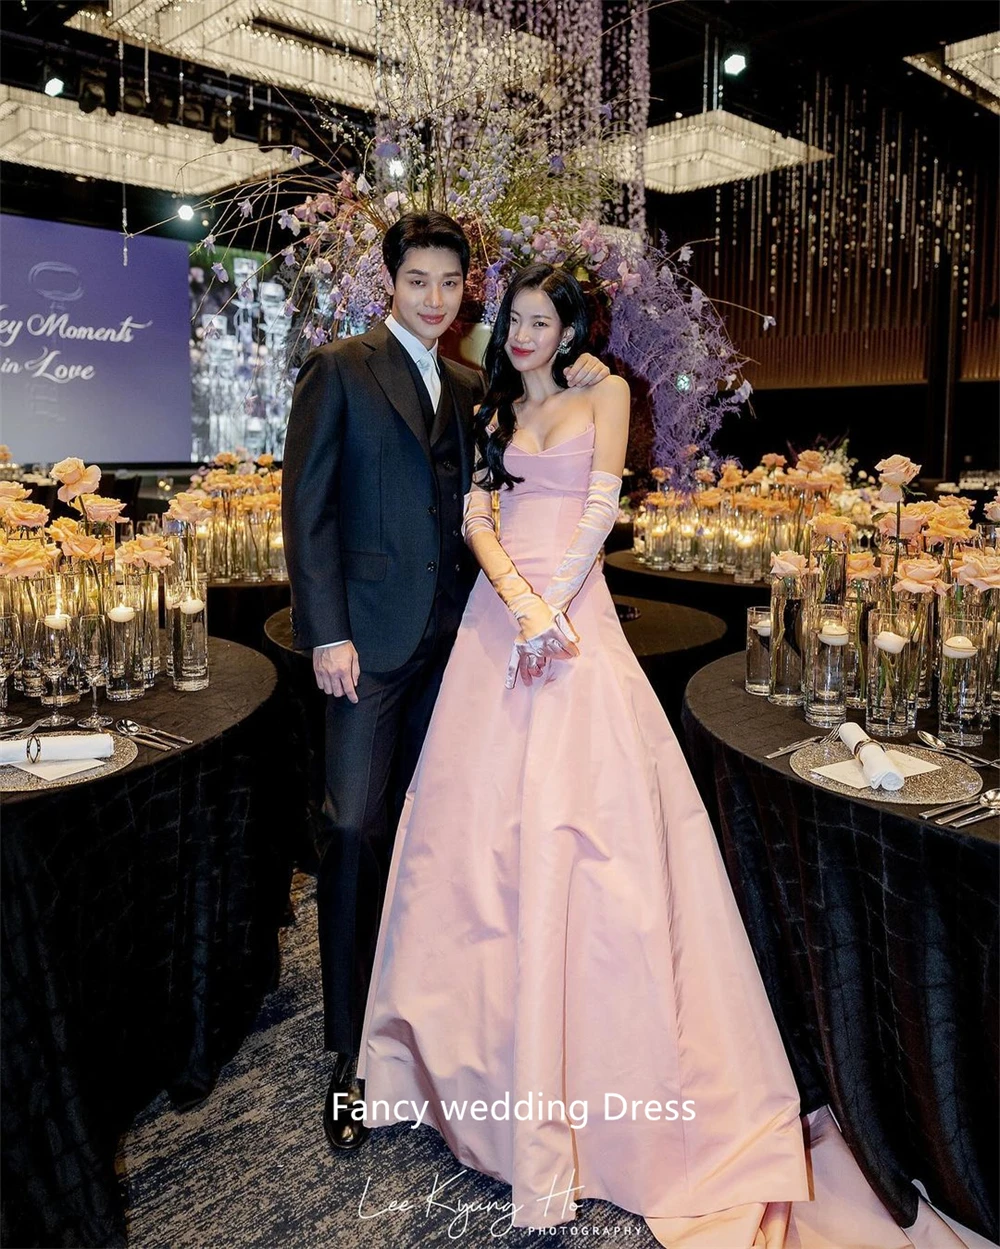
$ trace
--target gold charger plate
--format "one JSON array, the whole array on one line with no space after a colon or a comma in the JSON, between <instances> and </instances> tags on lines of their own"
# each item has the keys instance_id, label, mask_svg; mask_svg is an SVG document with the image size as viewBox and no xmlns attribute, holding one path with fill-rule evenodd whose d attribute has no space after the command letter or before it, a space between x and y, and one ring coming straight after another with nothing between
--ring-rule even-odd
<instances>
[{"instance_id":1,"label":"gold charger plate","mask_svg":"<svg viewBox=\"0 0 1000 1249\"><path fill-rule=\"evenodd\" d=\"M903 787L896 791L876 790L868 788L857 789L838 781L813 774L815 768L845 761L851 757L849 749L839 740L829 744L816 743L802 748L790 756L789 763L796 775L823 789L850 797L895 804L914 804L929 805L942 804L965 798L974 798L983 789L983 781L978 771L959 760L921 747L888 743L888 749L938 764L940 769L905 778ZM878 742L885 750L887 743Z\"/></svg>"},{"instance_id":2,"label":"gold charger plate","mask_svg":"<svg viewBox=\"0 0 1000 1249\"><path fill-rule=\"evenodd\" d=\"M58 780L47 780L22 771L14 765L0 765L0 792L19 792L48 790L80 784L106 776L123 769L137 757L138 747L135 742L127 738L112 734L114 745L113 756L100 762L99 766ZM60 735L87 735L81 730L64 730Z\"/></svg>"}]
</instances>

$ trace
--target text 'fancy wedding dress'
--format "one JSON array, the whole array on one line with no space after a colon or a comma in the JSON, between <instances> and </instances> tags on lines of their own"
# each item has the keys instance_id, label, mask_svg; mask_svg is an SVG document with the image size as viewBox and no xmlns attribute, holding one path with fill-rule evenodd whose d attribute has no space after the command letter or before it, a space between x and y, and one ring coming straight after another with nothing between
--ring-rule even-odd
<instances>
[{"instance_id":1,"label":"text 'fancy wedding dress'","mask_svg":"<svg viewBox=\"0 0 1000 1249\"><path fill-rule=\"evenodd\" d=\"M546 680L504 688L517 622L482 573L473 589L450 659L396 837L360 1052L369 1127L386 1125L373 1101L429 1103L424 1120L439 1131L459 1162L512 1184L513 1225L544 1227L574 1218L573 1207L551 1193L603 1199L646 1218L663 1244L749 1245L781 1244L782 1230L764 1235L765 1204L810 1200L797 1092L706 813L672 730L624 637L601 569L595 565L566 612L580 638L577 658L549 662ZM594 443L594 427L537 455L509 446L506 466L525 481L500 492L499 539L519 572L538 591L547 584L573 537L587 495ZM711 1212L724 1212L722 1240L686 1239ZM490 1108L477 1122L468 1110L476 1100ZM769 1207L786 1224L788 1205ZM753 1227L740 1240L744 1212Z\"/></svg>"}]
</instances>

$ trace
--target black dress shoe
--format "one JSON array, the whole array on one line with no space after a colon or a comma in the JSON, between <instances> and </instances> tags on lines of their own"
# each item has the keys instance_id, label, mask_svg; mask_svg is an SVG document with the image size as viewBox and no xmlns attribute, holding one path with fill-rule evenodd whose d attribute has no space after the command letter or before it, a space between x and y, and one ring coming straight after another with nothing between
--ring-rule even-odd
<instances>
[{"instance_id":1,"label":"black dress shoe","mask_svg":"<svg viewBox=\"0 0 1000 1249\"><path fill-rule=\"evenodd\" d=\"M353 1151L362 1145L370 1134L370 1129L358 1118L353 1117L351 1112L354 1105L364 1097L364 1082L357 1079L356 1072L356 1057L338 1057L328 1089L325 1103L323 1120L325 1135L332 1149L343 1152ZM338 1092L344 1095L335 1102L335 1096Z\"/></svg>"}]
</instances>

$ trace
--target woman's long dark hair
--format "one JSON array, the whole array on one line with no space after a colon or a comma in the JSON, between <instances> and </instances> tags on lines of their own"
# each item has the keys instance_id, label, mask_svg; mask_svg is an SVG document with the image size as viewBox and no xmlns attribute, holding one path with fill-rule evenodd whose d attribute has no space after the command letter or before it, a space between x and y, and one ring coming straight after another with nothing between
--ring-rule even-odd
<instances>
[{"instance_id":1,"label":"woman's long dark hair","mask_svg":"<svg viewBox=\"0 0 1000 1249\"><path fill-rule=\"evenodd\" d=\"M525 267L512 279L501 304L484 359L488 383L487 391L475 421L475 434L479 458L476 465L477 483L488 489L511 488L523 479L509 474L504 465L504 453L512 438L516 423L512 404L524 394L521 376L511 362L505 349L509 333L512 304L518 293L526 289L540 289L550 298L564 329L572 327L574 333L567 352L555 356L552 366L552 376L560 387L566 388L565 372L586 348L589 331L589 320L584 293L579 283L570 273L548 264L539 263ZM496 430L488 434L486 429L495 416L497 420Z\"/></svg>"}]
</instances>

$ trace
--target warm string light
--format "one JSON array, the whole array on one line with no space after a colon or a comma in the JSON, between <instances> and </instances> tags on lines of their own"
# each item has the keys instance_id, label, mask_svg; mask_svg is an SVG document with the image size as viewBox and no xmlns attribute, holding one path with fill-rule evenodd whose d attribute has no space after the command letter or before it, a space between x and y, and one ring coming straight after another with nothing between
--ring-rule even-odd
<instances>
[{"instance_id":1,"label":"warm string light","mask_svg":"<svg viewBox=\"0 0 1000 1249\"><path fill-rule=\"evenodd\" d=\"M726 311L733 335L759 363L755 385L788 385L918 381L924 378L926 333L935 282L951 281L966 344L963 353L963 377L996 377L997 330L984 311L995 298L995 247L987 224L996 207L996 188L984 189L962 169L932 151L927 138L898 113L871 105L867 95L817 80L812 99L803 103L797 135L802 144L833 154L832 158L770 173L745 185L718 187L715 193L716 237L709 264L721 302L776 315L778 326L764 330L760 319L735 307Z\"/></svg>"}]
</instances>

